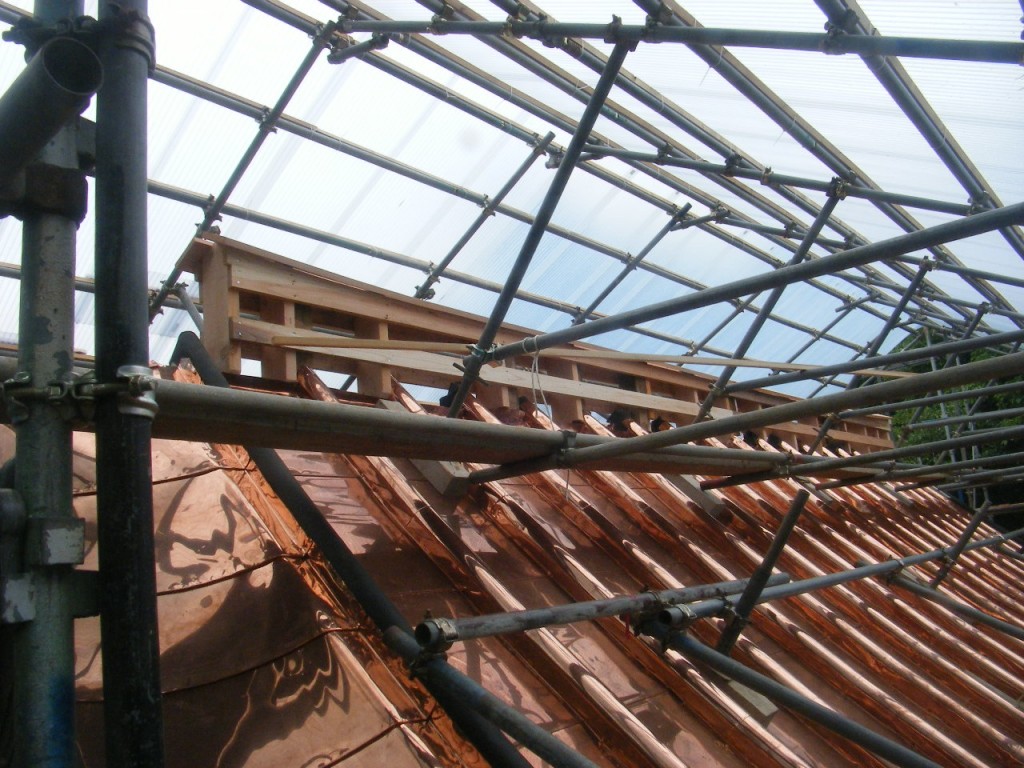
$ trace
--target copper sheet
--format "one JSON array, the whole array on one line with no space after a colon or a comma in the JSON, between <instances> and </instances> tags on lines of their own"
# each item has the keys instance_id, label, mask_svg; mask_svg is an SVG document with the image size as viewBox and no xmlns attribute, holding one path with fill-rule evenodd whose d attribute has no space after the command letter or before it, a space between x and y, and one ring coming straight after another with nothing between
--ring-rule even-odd
<instances>
[{"instance_id":1,"label":"copper sheet","mask_svg":"<svg viewBox=\"0 0 1024 768\"><path fill-rule=\"evenodd\" d=\"M158 441L154 459L158 583L168 765L278 766L283 765L480 765L479 758L364 624L359 608L310 551L305 537L238 449ZM293 450L286 460L333 525L413 623L429 608L437 615L468 615L493 602L545 606L603 591L625 593L670 582L696 583L743 576L757 563L794 487L786 480L721 491L737 515L727 526L697 508L656 475L574 472L567 497L564 472L515 480L453 502L434 495L408 462L392 463L384 474L337 457ZM734 651L738 658L947 765L1022 764L1023 716L988 686L1012 698L1024 693L1024 654L1019 645L979 631L942 609L873 581L759 609ZM747 716L739 703L677 656L660 657L615 620L551 630L542 642L489 640L456 645L450 661L602 765L684 764L697 766L784 765L879 765L870 755L782 711L767 726ZM834 490L835 505L809 504L780 566L804 576L846 567L859 556L877 561L950 543L964 514L929 490L902 504L883 485ZM78 730L83 766L103 764L97 620L77 622ZM967 556L948 580L950 593L1022 616L1013 586L1022 569L993 565L987 574L978 573L993 557L982 553ZM89 436L75 436L76 510L88 520L89 566L95 566L94 450ZM718 636L711 621L693 628L707 642ZM9 431L0 442L10 451Z\"/></svg>"}]
</instances>

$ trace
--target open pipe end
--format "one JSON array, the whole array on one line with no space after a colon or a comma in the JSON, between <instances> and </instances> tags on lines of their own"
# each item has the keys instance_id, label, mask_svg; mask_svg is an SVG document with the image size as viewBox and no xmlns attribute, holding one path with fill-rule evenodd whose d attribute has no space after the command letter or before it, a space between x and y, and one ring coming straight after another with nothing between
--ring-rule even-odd
<instances>
[{"instance_id":1,"label":"open pipe end","mask_svg":"<svg viewBox=\"0 0 1024 768\"><path fill-rule=\"evenodd\" d=\"M60 130L84 111L91 97L103 83L102 66L96 54L84 43L69 37L56 37L45 43L0 99L0 134L4 139L0 144L0 186L5 186L23 168L28 165Z\"/></svg>"},{"instance_id":2,"label":"open pipe end","mask_svg":"<svg viewBox=\"0 0 1024 768\"><path fill-rule=\"evenodd\" d=\"M431 652L442 652L448 649L460 637L451 620L441 618L437 619L429 618L420 623L414 630L414 638L423 650Z\"/></svg>"},{"instance_id":3,"label":"open pipe end","mask_svg":"<svg viewBox=\"0 0 1024 768\"><path fill-rule=\"evenodd\" d=\"M88 99L101 87L103 78L102 66L98 57L86 44L69 37L57 37L47 42L36 55L40 58L40 64L54 86L66 92L69 96Z\"/></svg>"}]
</instances>

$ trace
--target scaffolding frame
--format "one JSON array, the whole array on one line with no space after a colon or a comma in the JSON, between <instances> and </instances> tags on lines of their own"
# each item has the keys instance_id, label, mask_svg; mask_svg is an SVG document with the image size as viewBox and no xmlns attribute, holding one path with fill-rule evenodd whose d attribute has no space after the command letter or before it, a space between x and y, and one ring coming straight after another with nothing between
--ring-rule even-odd
<instances>
[{"instance_id":1,"label":"scaffolding frame","mask_svg":"<svg viewBox=\"0 0 1024 768\"><path fill-rule=\"evenodd\" d=\"M180 262L149 301L146 253L147 195L158 194L203 208L200 236L222 216L237 216L421 269L428 277L415 291L423 299L442 274L499 294L483 334L463 361L466 371L449 415L457 415L482 365L621 328L740 361L769 319L810 337L794 360L822 339L851 348L856 355L845 371L1019 343L1022 330L998 333L982 317L993 312L1024 329L1024 317L992 284L1022 286L1021 280L966 267L946 247L954 240L995 231L1024 259L1024 202L1004 206L917 91L895 56L1020 64L1024 46L1015 43L879 37L858 9L840 0L817 0L830 28L823 35L705 28L675 4L637 0L649 16L648 24L560 24L510 0L496 2L509 19L486 22L458 3L421 0L435 17L426 21L385 21L355 2L324 0L340 18L319 24L272 0L246 0L247 4L313 36L310 51L270 110L156 66L146 0L101 2L98 47L106 82L97 99L95 184L97 204L97 349L95 389L100 537L104 558L97 593L102 618L108 762L125 766L161 766L163 757L153 561L150 443L155 428L176 434L192 405L230 404L251 415L238 421L242 432L254 432L271 409L257 396L184 391L148 376L148 326L153 316L179 288ZM484 219L476 221L437 267L239 207L229 199L272 130L287 130L454 195L478 201L485 210L529 223L530 232L508 279L497 285L447 268ZM294 122L285 113L288 102L326 49L332 65L358 58L435 96L437 86L376 52L393 41L573 134L563 149L459 97L458 107L527 143L531 156L493 200ZM877 186L778 97L758 85L724 46L770 47L860 56L970 198L965 204L890 193ZM478 484L544 468L686 458L685 442L767 425L799 415L824 416L818 444L840 412L893 406L899 399L975 382L992 382L979 392L1007 391L1016 385L994 383L1024 373L1024 354L1015 352L910 379L863 386L855 374L844 392L717 421L703 421L716 397L738 389L843 374L842 365L728 385L735 368L728 365L706 399L696 423L642 437L580 445L555 432L529 457L474 474ZM25 413L8 414L19 426L18 462L31 462L36 439L55 449L66 465L48 478L57 495L49 499L20 472L16 487L26 503L26 520L45 527L70 508L70 427L32 387L69 383L70 331L66 350L39 349L30 332L41 297L61 296L67 310L76 287L71 211L39 214L30 204L25 217L21 367L29 376L18 383L33 402ZM688 46L837 175L830 183L778 173L737 151L622 68L630 49L654 42ZM259 119L258 131L215 199L146 180L147 87L150 78ZM670 219L635 257L549 223L563 188L576 167L661 209ZM585 310L518 290L540 237L550 233L619 260L625 267ZM463 726L482 750L500 764L521 764L492 724L559 765L590 765L488 694L430 661L422 669L454 707L459 696L473 696L483 717L467 715ZM696 226L772 267L773 271L712 288L644 261L645 255L673 230ZM428 38L446 34L472 34L519 65L587 103L583 116L575 122L517 94L508 85L470 69ZM731 321L749 311L753 316L742 341L731 351L706 346L725 324L698 343L641 327L643 322L732 301ZM44 642L65 673L73 651L67 628L84 607L72 604L74 550L30 565L53 590L36 605L54 611L61 628ZM71 696L54 712L41 709L47 683L16 673L16 695L25 705L17 756L28 765L41 764L53 722L70 723ZM649 270L693 292L675 299L591 320L597 307L634 268ZM515 297L570 314L570 327L496 348L494 337ZM809 327L773 312L783 289L799 281L842 303L841 316L824 328ZM720 152L722 163L707 162L677 139L669 139L608 99L616 87L647 104L655 99L677 127ZM531 217L500 202L535 159L546 154L559 169L539 213ZM866 199L907 232L888 241L870 242L831 214L845 196ZM959 342L930 345L916 358L877 354L906 312L908 321L965 337ZM580 89L552 64L532 54L519 38L532 38L574 53L601 77L595 88ZM594 161L608 156L687 195L710 211L700 217L675 206ZM795 587L764 587L786 535L781 533L719 650L727 651L756 601L795 593ZM828 331L858 307L884 321L882 331L863 348ZM738 213L666 168L689 170L736 195L767 218L762 222ZM601 114L657 148L656 154L631 151L591 132ZM985 503L954 548L926 555L949 558L934 588L964 550L999 544L1021 533L967 544L989 508ZM38 0L35 21L47 29L82 14L78 0ZM957 274L988 303L980 305L950 296L926 279L932 268ZM430 458L454 457L481 437L473 429L443 428L445 444L421 448ZM950 489L1021 480L1019 473L1001 468L957 477ZM390 644L409 660L417 657L407 630L391 616L379 622ZM41 157L46 164L72 168L67 114L55 126L66 135ZM744 674L689 638L674 635L668 642L737 676ZM881 457L794 461L810 473L879 462ZM740 226L793 255L786 263L727 231ZM980 395L967 414L914 425L916 429L982 421ZM963 217L922 229L903 206ZM931 764L897 745L879 743L883 755L903 764ZM807 224L741 179L766 185L812 221ZM933 442L932 450L979 444L993 432ZM670 627L689 626L703 609L676 609ZM63 242L51 252L36 227L64 230ZM832 274L863 295L848 295L817 279ZM608 58L585 44L589 37L616 44ZM0 21L22 22L23 12L3 2ZM953 392L917 399L916 406L958 399ZM829 192L824 205L804 197L801 189ZM891 279L873 266L882 260L906 282ZM790 529L808 495L802 492L791 511ZM171 413L169 428L154 418L158 407ZM900 468L874 477L900 478L915 470ZM36 270L50 258L70 269ZM790 468L736 477L779 477ZM907 558L872 574L924 561ZM917 260L907 254L923 248L935 259ZM301 413L298 403L283 405L276 413ZM69 737L58 749L71 764ZM370 584L364 605L378 600ZM773 292L759 305L754 299L765 289ZM33 146L14 165L33 159ZM826 226L841 238L821 237Z\"/></svg>"}]
</instances>

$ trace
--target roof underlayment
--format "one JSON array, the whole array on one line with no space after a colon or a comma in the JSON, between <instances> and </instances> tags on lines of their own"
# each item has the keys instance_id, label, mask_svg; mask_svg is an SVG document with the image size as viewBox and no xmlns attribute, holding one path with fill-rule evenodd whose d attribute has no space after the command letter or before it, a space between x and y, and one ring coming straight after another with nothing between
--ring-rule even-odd
<instances>
[{"instance_id":1,"label":"roof underlayment","mask_svg":"<svg viewBox=\"0 0 1024 768\"><path fill-rule=\"evenodd\" d=\"M0 0L0 351L3 386L0 498L0 764L254 766L743 766L1024 765L1024 554L994 521L1023 507L989 493L993 483L1020 501L1021 409L1016 407L1024 378L1024 117L1022 0L733 0L544 0L220 0ZM102 87L77 121L46 119L62 78L81 87L102 69ZM917 412L896 440L931 426L927 448L887 447L885 412L911 396ZM521 609L554 611L499 638L483 630L523 621ZM596 620L562 623L564 611L605 611ZM635 407L624 424L594 405ZM682 600L679 587L706 589L711 598ZM913 464L929 449L943 468Z\"/></svg>"}]
</instances>

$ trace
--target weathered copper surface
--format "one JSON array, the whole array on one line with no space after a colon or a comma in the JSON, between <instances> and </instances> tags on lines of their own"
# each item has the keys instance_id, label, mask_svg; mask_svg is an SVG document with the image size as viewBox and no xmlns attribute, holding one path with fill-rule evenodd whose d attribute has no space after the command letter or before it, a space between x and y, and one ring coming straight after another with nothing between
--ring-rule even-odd
<instances>
[{"instance_id":1,"label":"weathered copper surface","mask_svg":"<svg viewBox=\"0 0 1024 768\"><path fill-rule=\"evenodd\" d=\"M168 766L477 766L483 761L390 652L239 448L158 441L153 452L158 598ZM456 500L441 497L408 461L291 451L282 457L334 528L412 624L424 615L463 616L745 577L758 565L798 486L786 479L714 491L727 513L709 514L658 474L552 471L485 485ZM758 607L734 651L735 658L944 765L1024 765L1024 645L878 580L868 580ZM606 620L454 645L449 661L601 766L882 766L870 753L787 711L759 711L724 681L632 634L624 620ZM930 489L905 497L878 483L826 491L809 501L777 567L801 579L942 546L955 541L970 515ZM993 551L966 553L943 584L943 591L1009 621L1024 624L1023 564ZM103 765L102 690L98 619L76 623L80 764ZM97 567L92 437L78 434L75 445L76 509L87 522L87 568ZM540 429L554 427L538 414L511 410L500 417ZM694 635L713 645L721 628L718 619L694 625ZM500 420L477 403L469 403L465 418ZM312 397L331 399L312 376L302 382ZM414 410L420 406L399 390L395 398ZM937 566L925 565L917 573L926 579Z\"/></svg>"}]
</instances>

